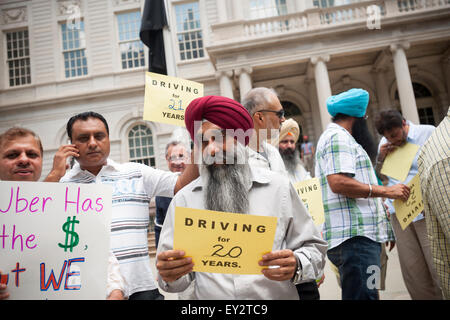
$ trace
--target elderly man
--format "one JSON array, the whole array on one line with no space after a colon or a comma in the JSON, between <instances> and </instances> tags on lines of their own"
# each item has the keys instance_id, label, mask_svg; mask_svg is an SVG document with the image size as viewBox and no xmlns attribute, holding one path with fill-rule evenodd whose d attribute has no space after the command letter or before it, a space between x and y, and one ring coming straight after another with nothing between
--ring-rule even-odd
<instances>
[{"instance_id":1,"label":"elderly man","mask_svg":"<svg viewBox=\"0 0 450 320\"><path fill-rule=\"evenodd\" d=\"M385 197L406 200L409 196L409 188L402 184L389 187L379 186L371 161L365 150L357 143L352 135L353 129L358 120L364 117L369 99L367 91L360 89L352 89L336 96L329 97L327 101L327 107L333 121L321 136L317 145L315 174L321 181L325 218L323 236L328 242L328 257L331 262L338 267L341 280L343 299L375 299L379 298L376 284L370 283L369 277L373 274L372 267L377 266L380 273L380 262L381 244L393 240L393 234L382 201L379 197Z\"/></svg>"},{"instance_id":2,"label":"elderly man","mask_svg":"<svg viewBox=\"0 0 450 320\"><path fill-rule=\"evenodd\" d=\"M450 107L446 116L427 141L423 146L419 154L418 163L422 193L425 209L425 217L429 239L430 238L434 268L439 278L443 294L445 299L450 300L450 191Z\"/></svg>"},{"instance_id":3,"label":"elderly man","mask_svg":"<svg viewBox=\"0 0 450 320\"><path fill-rule=\"evenodd\" d=\"M268 141L278 141L280 127L284 120L284 110L275 91L271 89L263 87L259 87L251 90L246 94L243 100L243 105L251 116L254 126L255 134L251 137L249 153L249 162L252 167L260 167L269 169L277 172L286 173L286 169L277 148L271 145Z\"/></svg>"},{"instance_id":4,"label":"elderly man","mask_svg":"<svg viewBox=\"0 0 450 320\"><path fill-rule=\"evenodd\" d=\"M129 300L163 300L164 298L159 292L152 273L148 251L147 227L149 223L149 217L148 206L151 198L158 195L172 197L178 190L198 176L197 166L189 164L183 174L179 174L155 169L139 163L129 163L119 164L109 158L110 151L109 128L107 122L103 116L94 112L85 112L71 117L67 124L67 133L79 155L75 157L77 162L73 168L65 174L65 165L59 166L59 171L55 169L52 177L53 181L80 183L103 183L113 186L112 220L111 229L111 248L120 263L121 272L127 284Z\"/></svg>"},{"instance_id":5,"label":"elderly man","mask_svg":"<svg viewBox=\"0 0 450 320\"><path fill-rule=\"evenodd\" d=\"M190 161L190 150L184 142L180 140L173 138L169 142L166 146L165 156L168 166L169 170L172 172L183 172L186 167L186 162ZM156 247L158 246L160 234L165 218L168 207L172 199L171 197L157 196L155 199L156 212L155 223L155 237Z\"/></svg>"},{"instance_id":6,"label":"elderly man","mask_svg":"<svg viewBox=\"0 0 450 320\"><path fill-rule=\"evenodd\" d=\"M296 146L297 140L298 142L300 132L298 123L293 119L288 119L282 123L279 138L279 142L278 146L280 154L283 160L288 173L289 178L293 184L305 180L311 179L311 175L304 167L301 162L299 152ZM271 143L275 146L276 140Z\"/></svg>"},{"instance_id":7,"label":"elderly man","mask_svg":"<svg viewBox=\"0 0 450 320\"><path fill-rule=\"evenodd\" d=\"M406 286L412 299L427 300L443 299L439 286L438 277L432 265L432 258L426 223L423 214L419 214L405 230L402 229L396 215L392 200L388 199L385 201L391 214L391 223L394 230L402 275ZM375 122L375 125L379 134L383 136L378 147L377 170L380 170L387 155L406 143L410 143L422 146L432 134L436 127L429 125L416 125L406 119L396 110L381 111ZM399 181L392 177L388 177L388 186L400 183L407 183L418 174L418 158L419 152L417 152L413 160L407 176L404 181ZM417 274L422 274L418 278Z\"/></svg>"},{"instance_id":8,"label":"elderly man","mask_svg":"<svg viewBox=\"0 0 450 320\"><path fill-rule=\"evenodd\" d=\"M253 128L253 121L247 111L236 101L224 97L209 96L193 100L186 110L185 118L186 126L191 136L202 149L203 161L200 170L200 177L180 191L171 202L161 234L157 257L158 280L161 288L168 292L181 292L195 279L195 295L200 299L299 299L295 286L296 283L313 280L318 276L324 266L324 253L326 245L321 238L304 206L287 178L273 173L267 170L251 167L246 163L248 136L237 137L229 132L233 130L243 133ZM278 217L278 222L272 252L265 254L258 263L262 266L279 266L270 268L264 268L261 275L237 275L193 272L193 261L181 250L173 250L173 240L175 208L180 206L200 209ZM201 123L196 131L194 123ZM226 159L226 164L222 163L219 159Z\"/></svg>"},{"instance_id":9,"label":"elderly man","mask_svg":"<svg viewBox=\"0 0 450 320\"><path fill-rule=\"evenodd\" d=\"M41 175L42 167L43 147L40 139L33 131L23 128L16 127L8 130L0 135L0 180L7 181L38 181ZM110 253L108 265L107 295L108 299L124 299L125 283L119 271L119 265L114 255ZM65 158L63 154L72 155L78 154L70 147L65 147L60 149L54 159L54 167L65 166ZM6 284L0 284L0 299L5 299L10 296L6 291ZM58 163L62 160L62 164Z\"/></svg>"}]
</instances>

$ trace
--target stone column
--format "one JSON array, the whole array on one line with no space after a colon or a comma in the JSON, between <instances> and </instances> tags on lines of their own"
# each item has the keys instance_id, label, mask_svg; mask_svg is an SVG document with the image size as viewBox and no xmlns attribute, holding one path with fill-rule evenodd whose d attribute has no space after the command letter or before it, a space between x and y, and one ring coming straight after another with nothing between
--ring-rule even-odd
<instances>
[{"instance_id":1,"label":"stone column","mask_svg":"<svg viewBox=\"0 0 450 320\"><path fill-rule=\"evenodd\" d=\"M375 80L376 92L378 103L380 109L387 109L392 108L392 104L390 100L389 89L387 83L386 84L385 74L387 70L386 68L372 68L371 72Z\"/></svg>"},{"instance_id":2,"label":"stone column","mask_svg":"<svg viewBox=\"0 0 450 320\"><path fill-rule=\"evenodd\" d=\"M244 96L252 89L252 82L251 75L252 71L253 71L251 67L244 67L239 69L235 70L235 75L239 78L239 82L240 98L242 102Z\"/></svg>"},{"instance_id":3,"label":"stone column","mask_svg":"<svg viewBox=\"0 0 450 320\"><path fill-rule=\"evenodd\" d=\"M243 20L244 18L244 9L242 3L244 2L241 0L234 0L232 1L233 9L233 20ZM219 14L220 16L220 11Z\"/></svg>"},{"instance_id":4,"label":"stone column","mask_svg":"<svg viewBox=\"0 0 450 320\"><path fill-rule=\"evenodd\" d=\"M326 100L332 95L329 77L327 68L326 64L330 59L330 55L322 55L320 56L316 56L311 58L311 62L314 67L314 75L317 92L321 122L323 130L325 130L331 121L331 117L328 112L326 104Z\"/></svg>"},{"instance_id":5,"label":"stone column","mask_svg":"<svg viewBox=\"0 0 450 320\"><path fill-rule=\"evenodd\" d=\"M322 128L322 123L319 109L317 95L317 91L315 87L314 79L312 78L306 78L304 82L308 89L308 93L311 111L313 126L314 134L315 138L314 142L317 143L319 138L321 134L326 128Z\"/></svg>"},{"instance_id":6,"label":"stone column","mask_svg":"<svg viewBox=\"0 0 450 320\"><path fill-rule=\"evenodd\" d=\"M228 21L227 11L227 7L228 1L218 0L216 0L216 7L217 5L219 23L222 23Z\"/></svg>"},{"instance_id":7,"label":"stone column","mask_svg":"<svg viewBox=\"0 0 450 320\"><path fill-rule=\"evenodd\" d=\"M227 97L233 99L234 99L233 89L231 77L233 76L233 71L222 71L224 70L216 72L216 77L219 81L220 88L220 92L221 96Z\"/></svg>"},{"instance_id":8,"label":"stone column","mask_svg":"<svg viewBox=\"0 0 450 320\"><path fill-rule=\"evenodd\" d=\"M409 49L410 45L408 42L399 43L391 44L390 49L392 53L397 84L399 95L402 113L405 118L416 124L420 123L416 102L409 69L406 55L405 50Z\"/></svg>"}]
</instances>

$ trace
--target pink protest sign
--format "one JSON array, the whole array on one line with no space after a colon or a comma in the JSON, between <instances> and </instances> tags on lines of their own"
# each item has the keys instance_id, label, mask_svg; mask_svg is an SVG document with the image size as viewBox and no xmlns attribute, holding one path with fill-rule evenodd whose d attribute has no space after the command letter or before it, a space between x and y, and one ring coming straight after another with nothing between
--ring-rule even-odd
<instances>
[{"instance_id":1,"label":"pink protest sign","mask_svg":"<svg viewBox=\"0 0 450 320\"><path fill-rule=\"evenodd\" d=\"M31 182L12 182L0 181L0 258L1 282L7 284L11 299L105 299L106 293L107 261L108 261L111 211L111 187L93 184L70 184Z\"/></svg>"}]
</instances>

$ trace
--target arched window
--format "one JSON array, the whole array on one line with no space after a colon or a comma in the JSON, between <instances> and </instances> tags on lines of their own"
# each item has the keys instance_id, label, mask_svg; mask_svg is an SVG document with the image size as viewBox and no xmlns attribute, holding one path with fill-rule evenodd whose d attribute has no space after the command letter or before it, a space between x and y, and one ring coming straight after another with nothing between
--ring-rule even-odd
<instances>
[{"instance_id":1,"label":"arched window","mask_svg":"<svg viewBox=\"0 0 450 320\"><path fill-rule=\"evenodd\" d=\"M130 131L128 135L129 157L131 162L135 162L145 164L149 166L155 167L155 158L153 144L153 139L151 129L144 125L140 124L133 127Z\"/></svg>"},{"instance_id":2,"label":"arched window","mask_svg":"<svg viewBox=\"0 0 450 320\"><path fill-rule=\"evenodd\" d=\"M420 124L425 124L436 125L435 120L433 109L433 103L432 99L432 94L428 88L421 84L414 82L412 84L417 104ZM395 99L399 101L399 95L398 90L395 93Z\"/></svg>"},{"instance_id":3,"label":"arched window","mask_svg":"<svg viewBox=\"0 0 450 320\"><path fill-rule=\"evenodd\" d=\"M300 109L293 103L289 101L282 101L281 103L285 112L285 117L288 118L296 116L300 116L302 115Z\"/></svg>"}]
</instances>

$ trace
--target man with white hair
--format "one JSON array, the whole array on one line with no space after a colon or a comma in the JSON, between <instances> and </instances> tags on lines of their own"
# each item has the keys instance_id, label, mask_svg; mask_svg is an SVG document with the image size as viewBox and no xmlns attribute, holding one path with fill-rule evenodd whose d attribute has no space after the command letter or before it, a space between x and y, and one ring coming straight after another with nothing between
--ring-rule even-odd
<instances>
[{"instance_id":1,"label":"man with white hair","mask_svg":"<svg viewBox=\"0 0 450 320\"><path fill-rule=\"evenodd\" d=\"M168 292L179 292L185 290L195 278L195 296L200 299L298 299L295 284L315 279L323 269L326 244L321 238L299 197L287 178L267 170L251 167L247 164L249 135L244 134L253 128L253 122L248 112L236 101L224 97L209 96L193 100L186 110L185 117L186 126L192 138L201 149L203 156L199 177L176 194L168 210L161 234L157 255L158 282L161 288ZM265 254L259 262L260 266L279 266L263 269L261 275L238 275L197 272L193 272L194 263L190 257L185 257L184 250L174 250L173 246L175 211L175 207L183 207L264 216L276 216L278 220L272 252ZM229 133L234 130L243 133L242 137ZM195 122L202 124L196 129Z\"/></svg>"}]
</instances>

